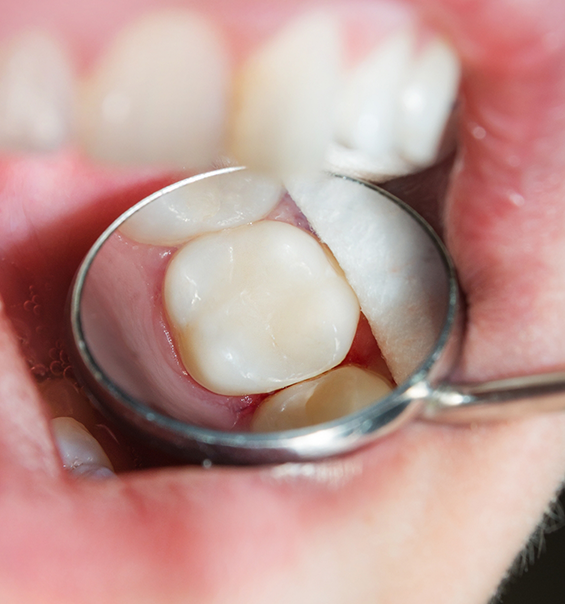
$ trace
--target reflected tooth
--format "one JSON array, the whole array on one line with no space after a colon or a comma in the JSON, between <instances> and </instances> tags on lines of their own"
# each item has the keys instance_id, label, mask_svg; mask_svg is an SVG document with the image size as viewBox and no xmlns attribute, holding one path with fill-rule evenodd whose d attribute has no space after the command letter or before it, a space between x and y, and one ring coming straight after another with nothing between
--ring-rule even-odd
<instances>
[{"instance_id":1,"label":"reflected tooth","mask_svg":"<svg viewBox=\"0 0 565 604\"><path fill-rule=\"evenodd\" d=\"M166 273L164 288L165 307L176 334L177 347L186 368L193 378L206 388L220 394L238 395L268 392L317 375L338 365L348 352L357 328L359 308L355 294L320 244L309 234L287 223L270 221L261 222L199 237L191 241L175 255Z\"/></svg>"},{"instance_id":2,"label":"reflected tooth","mask_svg":"<svg viewBox=\"0 0 565 604\"><path fill-rule=\"evenodd\" d=\"M228 84L228 61L226 51L211 23L199 16L188 12L172 11L148 15L122 32L83 87L79 109L79 126L81 141L88 153L99 159L124 163L154 163L195 168L206 166L214 159L220 148L225 127L226 91Z\"/></svg>"},{"instance_id":3,"label":"reflected tooth","mask_svg":"<svg viewBox=\"0 0 565 604\"><path fill-rule=\"evenodd\" d=\"M253 173L247 170L240 170L192 182L190 187L182 187L152 202L137 212L124 223L120 229L125 235L139 242L157 245L177 245L196 235L244 224L264 218L278 204L282 191L281 185L265 176Z\"/></svg>"},{"instance_id":4,"label":"reflected tooth","mask_svg":"<svg viewBox=\"0 0 565 604\"><path fill-rule=\"evenodd\" d=\"M287 183L288 191L322 241L328 245L344 272L358 299L395 381L399 383L408 377L424 360L431 351L439 335L445 315L448 292L444 266L432 241L414 219L386 197L362 184L328 176L306 179L295 179Z\"/></svg>"},{"instance_id":5,"label":"reflected tooth","mask_svg":"<svg viewBox=\"0 0 565 604\"><path fill-rule=\"evenodd\" d=\"M344 366L333 370L315 379L299 383L280 391L265 400L254 414L251 426L253 432L268 432L295 429L331 421L360 410L372 404L389 393L392 389L388 382L381 376L355 366Z\"/></svg>"},{"instance_id":6,"label":"reflected tooth","mask_svg":"<svg viewBox=\"0 0 565 604\"><path fill-rule=\"evenodd\" d=\"M65 468L74 474L101 478L111 475L113 471L112 465L99 443L82 424L70 417L59 417L52 420L52 427L56 443Z\"/></svg>"},{"instance_id":7,"label":"reflected tooth","mask_svg":"<svg viewBox=\"0 0 565 604\"><path fill-rule=\"evenodd\" d=\"M400 32L380 45L355 69L348 82L341 100L336 131L337 140L347 147L359 150L375 158L389 155L394 152L398 114L397 106L414 51L415 39L413 30Z\"/></svg>"},{"instance_id":8,"label":"reflected tooth","mask_svg":"<svg viewBox=\"0 0 565 604\"><path fill-rule=\"evenodd\" d=\"M69 138L72 112L73 94L73 77L69 58L61 46L48 35L38 32L31 32L18 37L3 55L0 64L0 148L12 151L48 151L62 146Z\"/></svg>"},{"instance_id":9,"label":"reflected tooth","mask_svg":"<svg viewBox=\"0 0 565 604\"><path fill-rule=\"evenodd\" d=\"M322 166L325 150L332 136L334 113L334 101L339 83L341 64L341 42L339 25L333 15L314 12L291 23L276 37L249 59L237 81L236 108L232 124L232 151L240 162L255 169L280 175L316 170Z\"/></svg>"},{"instance_id":10,"label":"reflected tooth","mask_svg":"<svg viewBox=\"0 0 565 604\"><path fill-rule=\"evenodd\" d=\"M458 90L460 74L460 63L452 48L445 41L435 37L415 59L412 73L402 93L399 138L399 151L402 156L417 166L423 166L433 163L437 155L444 130L452 111Z\"/></svg>"}]
</instances>

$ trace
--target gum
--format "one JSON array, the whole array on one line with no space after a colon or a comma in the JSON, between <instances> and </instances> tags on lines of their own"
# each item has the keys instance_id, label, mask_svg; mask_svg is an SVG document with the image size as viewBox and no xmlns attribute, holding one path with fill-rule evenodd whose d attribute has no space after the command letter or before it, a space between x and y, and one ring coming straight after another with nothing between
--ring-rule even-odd
<instances>
[{"instance_id":1,"label":"gum","mask_svg":"<svg viewBox=\"0 0 565 604\"><path fill-rule=\"evenodd\" d=\"M135 242L118 231L105 243L96 260L104 268L91 271L85 287L85 314L87 340L95 358L118 387L149 406L174 417L194 424L221 430L247 430L254 411L269 393L241 396L223 396L211 392L197 383L185 369L177 352L173 334L168 322L162 298L162 284L168 263L177 248L154 246ZM392 378L365 317L361 315L354 341L350 350L342 364L353 364L373 370L393 382ZM309 232L310 228L305 218L289 197L285 196L267 219L287 222ZM89 330L89 317L103 317L100 329L93 322ZM120 356L120 350L132 351L131 359ZM94 297L87 294L90 287Z\"/></svg>"}]
</instances>

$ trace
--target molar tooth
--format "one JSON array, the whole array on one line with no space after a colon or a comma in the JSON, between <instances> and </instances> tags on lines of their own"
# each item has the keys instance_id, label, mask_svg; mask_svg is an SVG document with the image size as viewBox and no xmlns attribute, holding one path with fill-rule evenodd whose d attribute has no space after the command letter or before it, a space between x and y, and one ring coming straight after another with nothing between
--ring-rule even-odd
<instances>
[{"instance_id":1,"label":"molar tooth","mask_svg":"<svg viewBox=\"0 0 565 604\"><path fill-rule=\"evenodd\" d=\"M325 150L332 137L335 99L341 72L341 41L339 25L333 15L315 12L302 17L288 25L283 31L249 59L239 76L236 93L236 108L232 123L232 151L240 162L250 167L279 175L316 170L322 166Z\"/></svg>"},{"instance_id":2,"label":"molar tooth","mask_svg":"<svg viewBox=\"0 0 565 604\"><path fill-rule=\"evenodd\" d=\"M348 352L355 334L359 317L359 306L355 295L332 259L312 236L298 228L283 222L263 221L195 238L176 254L167 270L164 287L164 304L176 336L178 350L186 368L194 379L213 392L228 395L238 395L268 392L317 375L338 365Z\"/></svg>"},{"instance_id":3,"label":"molar tooth","mask_svg":"<svg viewBox=\"0 0 565 604\"><path fill-rule=\"evenodd\" d=\"M106 477L113 474L112 465L99 443L82 424L70 417L59 417L52 420L52 427L56 443L65 468L77 476Z\"/></svg>"},{"instance_id":4,"label":"molar tooth","mask_svg":"<svg viewBox=\"0 0 565 604\"><path fill-rule=\"evenodd\" d=\"M266 399L259 407L252 418L251 430L257 432L268 432L295 429L331 421L358 411L370 405L388 394L392 389L384 378L367 370L351 365L337 368L317 378L299 383L288 387Z\"/></svg>"},{"instance_id":5,"label":"molar tooth","mask_svg":"<svg viewBox=\"0 0 565 604\"><path fill-rule=\"evenodd\" d=\"M348 148L360 150L374 158L386 157L394 152L398 114L397 105L410 66L415 44L414 31L404 30L381 43L352 73L346 85L341 99L336 130L337 140Z\"/></svg>"},{"instance_id":6,"label":"molar tooth","mask_svg":"<svg viewBox=\"0 0 565 604\"><path fill-rule=\"evenodd\" d=\"M438 152L445 126L451 114L459 86L460 70L459 61L453 50L444 40L435 37L415 59L412 73L402 93L401 100L401 112L399 134L399 150L401 155L416 166L423 166L433 163Z\"/></svg>"},{"instance_id":7,"label":"molar tooth","mask_svg":"<svg viewBox=\"0 0 565 604\"><path fill-rule=\"evenodd\" d=\"M152 163L195 168L204 167L213 160L221 148L225 124L228 78L228 60L226 50L211 23L196 14L182 11L169 11L147 15L122 32L89 79L84 84L79 105L79 133L85 149L95 158L122 163Z\"/></svg>"},{"instance_id":8,"label":"molar tooth","mask_svg":"<svg viewBox=\"0 0 565 604\"><path fill-rule=\"evenodd\" d=\"M138 211L125 222L120 229L125 235L139 242L157 245L177 245L196 235L237 226L264 218L277 204L282 192L281 185L265 176L253 173L247 170L239 170L192 182L190 187L182 187L163 196Z\"/></svg>"},{"instance_id":9,"label":"molar tooth","mask_svg":"<svg viewBox=\"0 0 565 604\"><path fill-rule=\"evenodd\" d=\"M29 32L15 39L0 59L0 147L10 151L46 151L58 148L68 140L70 132L73 100L73 81L71 64L68 55L56 40L41 32Z\"/></svg>"}]
</instances>

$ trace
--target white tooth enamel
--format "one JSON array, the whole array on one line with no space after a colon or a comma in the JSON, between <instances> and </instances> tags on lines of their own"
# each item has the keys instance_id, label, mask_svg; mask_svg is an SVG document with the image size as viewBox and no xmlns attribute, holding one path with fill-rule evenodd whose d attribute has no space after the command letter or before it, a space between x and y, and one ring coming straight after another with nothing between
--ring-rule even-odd
<instances>
[{"instance_id":1,"label":"white tooth enamel","mask_svg":"<svg viewBox=\"0 0 565 604\"><path fill-rule=\"evenodd\" d=\"M341 66L341 41L339 24L333 15L326 13L313 13L293 22L248 60L238 78L236 108L232 126L232 151L240 162L255 169L280 175L316 170L322 166L325 150L332 136L336 94L339 83Z\"/></svg>"},{"instance_id":2,"label":"white tooth enamel","mask_svg":"<svg viewBox=\"0 0 565 604\"><path fill-rule=\"evenodd\" d=\"M439 153L450 152L455 145L444 140L444 149L440 149L446 126L450 120L458 89L460 70L459 62L453 50L442 39L434 38L421 51L417 51L417 32L411 27L399 32L378 46L352 73L341 97L334 138L326 153L326 165L332 171L381 182L411 173L435 162Z\"/></svg>"},{"instance_id":3,"label":"white tooth enamel","mask_svg":"<svg viewBox=\"0 0 565 604\"><path fill-rule=\"evenodd\" d=\"M52 428L57 446L65 468L78 473L84 473L79 469L84 466L91 470L98 468L105 468L112 471L112 465L99 443L95 439L82 424L70 417L59 417L52 420Z\"/></svg>"},{"instance_id":4,"label":"white tooth enamel","mask_svg":"<svg viewBox=\"0 0 565 604\"><path fill-rule=\"evenodd\" d=\"M256 432L266 432L295 429L331 421L365 408L388 394L392 389L386 380L378 375L355 366L344 366L333 370L317 378L296 384L284 389L268 398L260 405L253 417L251 429Z\"/></svg>"},{"instance_id":5,"label":"white tooth enamel","mask_svg":"<svg viewBox=\"0 0 565 604\"><path fill-rule=\"evenodd\" d=\"M178 166L203 167L213 160L223 143L228 83L228 57L222 41L210 22L195 14L180 10L149 14L123 31L100 63L91 78L84 84L80 100L80 133L83 145L92 156L104 160L128 163L156 163Z\"/></svg>"},{"instance_id":6,"label":"white tooth enamel","mask_svg":"<svg viewBox=\"0 0 565 604\"><path fill-rule=\"evenodd\" d=\"M395 380L400 383L418 367L431 351L438 337L445 315L447 295L447 282L442 261L432 241L410 215L384 196L361 184L333 177L323 175L316 178L291 180L287 185L288 191L318 235L329 247L342 268L357 297Z\"/></svg>"},{"instance_id":7,"label":"white tooth enamel","mask_svg":"<svg viewBox=\"0 0 565 604\"><path fill-rule=\"evenodd\" d=\"M239 395L272 391L317 375L339 364L348 352L355 334L359 316L359 307L355 295L335 264L312 236L294 226L281 222L264 221L195 238L175 255L166 273L164 288L165 307L177 338L177 347L186 368L193 378L208 389L220 394Z\"/></svg>"},{"instance_id":8,"label":"white tooth enamel","mask_svg":"<svg viewBox=\"0 0 565 604\"><path fill-rule=\"evenodd\" d=\"M0 148L12 151L47 151L60 147L68 140L70 132L73 97L73 84L72 71L68 55L58 43L46 34L35 32L22 35L14 41L0 59Z\"/></svg>"},{"instance_id":9,"label":"white tooth enamel","mask_svg":"<svg viewBox=\"0 0 565 604\"><path fill-rule=\"evenodd\" d=\"M244 224L264 218L278 204L282 191L281 185L265 176L253 173L247 170L240 170L192 182L190 187L182 187L152 202L137 212L123 224L120 230L127 236L137 241L157 245L177 245L196 235Z\"/></svg>"},{"instance_id":10,"label":"white tooth enamel","mask_svg":"<svg viewBox=\"0 0 565 604\"><path fill-rule=\"evenodd\" d=\"M341 101L336 130L337 140L346 147L359 150L375 158L390 156L395 147L398 112L398 102L414 52L415 40L412 30L399 32L382 43L355 69L346 85Z\"/></svg>"},{"instance_id":11,"label":"white tooth enamel","mask_svg":"<svg viewBox=\"0 0 565 604\"><path fill-rule=\"evenodd\" d=\"M435 37L415 59L411 75L402 93L401 100L401 112L399 134L399 153L409 161L418 166L424 166L434 162L437 154L445 126L451 114L459 86L460 64L452 48L444 41Z\"/></svg>"}]
</instances>

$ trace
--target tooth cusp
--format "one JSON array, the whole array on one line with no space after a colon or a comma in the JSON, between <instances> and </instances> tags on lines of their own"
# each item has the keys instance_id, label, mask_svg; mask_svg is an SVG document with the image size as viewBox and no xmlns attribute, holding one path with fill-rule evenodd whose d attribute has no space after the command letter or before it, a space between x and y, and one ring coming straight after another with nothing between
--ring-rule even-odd
<instances>
[{"instance_id":1,"label":"tooth cusp","mask_svg":"<svg viewBox=\"0 0 565 604\"><path fill-rule=\"evenodd\" d=\"M350 286L315 239L297 227L281 222L264 221L203 236L191 241L175 255L166 273L164 287L165 306L177 340L177 346L186 369L195 380L213 392L226 395L241 395L273 391L320 374L340 364L351 346L359 318L358 301Z\"/></svg>"}]
</instances>

